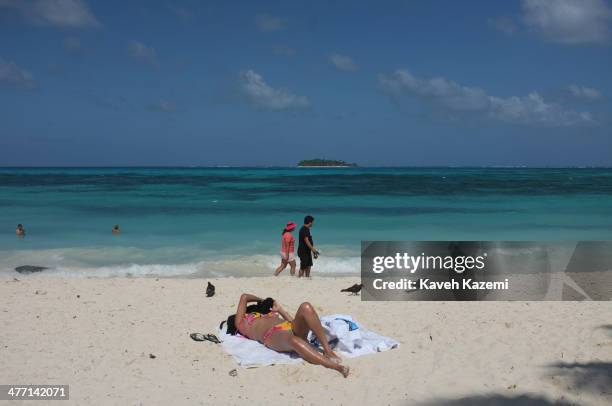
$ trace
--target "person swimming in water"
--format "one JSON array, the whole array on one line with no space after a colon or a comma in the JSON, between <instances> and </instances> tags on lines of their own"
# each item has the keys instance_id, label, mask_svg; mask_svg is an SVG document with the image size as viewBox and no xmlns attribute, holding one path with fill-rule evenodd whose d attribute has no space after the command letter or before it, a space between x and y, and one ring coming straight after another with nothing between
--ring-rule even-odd
<instances>
[{"instance_id":1,"label":"person swimming in water","mask_svg":"<svg viewBox=\"0 0 612 406\"><path fill-rule=\"evenodd\" d=\"M16 230L16 235L20 237L24 237L26 233L25 229L22 224L18 224Z\"/></svg>"},{"instance_id":2,"label":"person swimming in water","mask_svg":"<svg viewBox=\"0 0 612 406\"><path fill-rule=\"evenodd\" d=\"M341 364L341 358L333 352L327 341L321 322L313 306L307 302L302 303L293 318L277 301L271 298L262 299L252 294L244 293L240 296L236 314L229 316L227 320L227 333L233 335L238 332L245 337L259 342L269 348L278 352L295 352L305 360L311 363L323 366L337 371L345 377L349 376L350 368ZM307 337L311 330L324 348L322 354L307 342ZM252 302L256 304L247 305Z\"/></svg>"},{"instance_id":3,"label":"person swimming in water","mask_svg":"<svg viewBox=\"0 0 612 406\"><path fill-rule=\"evenodd\" d=\"M290 266L290 271L291 277L295 275L296 266L295 255L294 253L295 249L295 239L291 233L296 227L296 223L289 221L286 225L282 232L281 245L281 263L274 273L274 276L278 276L289 264Z\"/></svg>"},{"instance_id":4,"label":"person swimming in water","mask_svg":"<svg viewBox=\"0 0 612 406\"><path fill-rule=\"evenodd\" d=\"M112 233L116 235L117 235L121 234L121 230L119 225L117 224L113 226Z\"/></svg>"}]
</instances>

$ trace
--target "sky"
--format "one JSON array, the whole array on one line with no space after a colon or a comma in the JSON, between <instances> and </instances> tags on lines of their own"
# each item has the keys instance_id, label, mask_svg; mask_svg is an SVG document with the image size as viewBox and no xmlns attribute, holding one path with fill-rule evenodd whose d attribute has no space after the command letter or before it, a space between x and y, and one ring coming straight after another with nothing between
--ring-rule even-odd
<instances>
[{"instance_id":1,"label":"sky","mask_svg":"<svg viewBox=\"0 0 612 406\"><path fill-rule=\"evenodd\" d=\"M606 0L410 1L311 1L307 2L237 1L0 0L0 166L286 166L308 158L340 159L366 166L612 166L612 4Z\"/></svg>"}]
</instances>

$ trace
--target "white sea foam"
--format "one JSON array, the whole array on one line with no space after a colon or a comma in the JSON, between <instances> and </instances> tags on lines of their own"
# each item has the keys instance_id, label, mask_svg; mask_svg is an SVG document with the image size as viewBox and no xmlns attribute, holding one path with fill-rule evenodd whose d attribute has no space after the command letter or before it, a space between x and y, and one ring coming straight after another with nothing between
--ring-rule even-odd
<instances>
[{"instance_id":1,"label":"white sea foam","mask_svg":"<svg viewBox=\"0 0 612 406\"><path fill-rule=\"evenodd\" d=\"M92 248L71 250L37 250L25 252L21 251L6 255L0 263L0 272L16 274L14 267L21 265L29 265L44 266L50 268L36 275L90 277L117 277L121 276L136 277L229 277L262 276L271 275L281 261L279 255L214 255L210 253L202 253L203 260L183 263L160 263L156 261L161 256L149 257L140 252L132 252L124 258L129 259L122 263L109 263L110 258L115 262L119 259L108 252L102 253ZM358 256L343 255L341 256L320 256L314 263L312 273L322 275L358 274L360 270L360 260ZM108 261L102 261L106 254ZM113 250L112 254L116 255L119 253ZM122 248L122 255L127 250ZM299 268L299 258L297 264Z\"/></svg>"}]
</instances>

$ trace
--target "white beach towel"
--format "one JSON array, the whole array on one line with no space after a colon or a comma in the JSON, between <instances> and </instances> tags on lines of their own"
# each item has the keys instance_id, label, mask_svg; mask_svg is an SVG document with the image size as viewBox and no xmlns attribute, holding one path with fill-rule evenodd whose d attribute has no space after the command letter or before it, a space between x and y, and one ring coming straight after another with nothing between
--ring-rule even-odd
<instances>
[{"instance_id":1,"label":"white beach towel","mask_svg":"<svg viewBox=\"0 0 612 406\"><path fill-rule=\"evenodd\" d=\"M354 358L363 355L386 351L395 348L399 346L399 342L391 338L377 334L369 330L348 315L337 314L321 317L321 321L330 345L334 351L347 358ZM311 331L308 338L312 345L319 346L318 340Z\"/></svg>"},{"instance_id":2,"label":"white beach towel","mask_svg":"<svg viewBox=\"0 0 612 406\"><path fill-rule=\"evenodd\" d=\"M390 350L399 346L399 342L391 338L379 335L368 330L362 325L355 321L351 316L339 314L323 316L321 320L330 344L334 350L343 357L352 358L368 354ZM275 352L254 340L248 339L238 334L234 336L227 334L223 323L224 328L219 330L219 337L222 341L223 348L228 353L243 367L252 367L279 364L290 364L299 363L304 361L295 354ZM308 338L312 345L320 346L311 331Z\"/></svg>"},{"instance_id":3,"label":"white beach towel","mask_svg":"<svg viewBox=\"0 0 612 406\"><path fill-rule=\"evenodd\" d=\"M223 349L232 356L240 366L247 367L253 367L278 364L292 364L302 362L302 360L297 354L277 352L268 348L256 341L244 337L238 333L234 336L226 333L226 323L223 323L222 328L219 329L219 337L222 342Z\"/></svg>"}]
</instances>

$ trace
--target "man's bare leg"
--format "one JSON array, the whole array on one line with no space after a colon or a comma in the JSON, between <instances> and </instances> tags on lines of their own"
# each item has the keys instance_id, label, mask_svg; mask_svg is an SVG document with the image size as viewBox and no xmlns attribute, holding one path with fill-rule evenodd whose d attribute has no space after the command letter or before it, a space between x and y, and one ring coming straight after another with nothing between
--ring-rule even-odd
<instances>
[{"instance_id":1,"label":"man's bare leg","mask_svg":"<svg viewBox=\"0 0 612 406\"><path fill-rule=\"evenodd\" d=\"M305 267L307 268L300 268L298 277L301 277L306 276L304 277L309 277L310 273L310 267Z\"/></svg>"}]
</instances>

